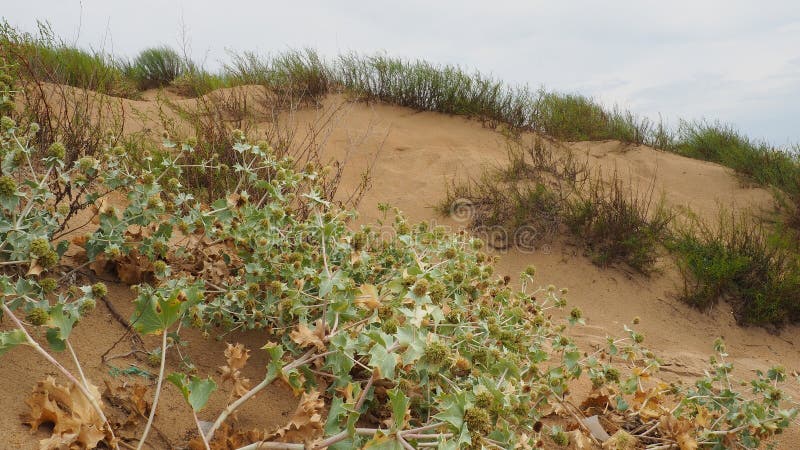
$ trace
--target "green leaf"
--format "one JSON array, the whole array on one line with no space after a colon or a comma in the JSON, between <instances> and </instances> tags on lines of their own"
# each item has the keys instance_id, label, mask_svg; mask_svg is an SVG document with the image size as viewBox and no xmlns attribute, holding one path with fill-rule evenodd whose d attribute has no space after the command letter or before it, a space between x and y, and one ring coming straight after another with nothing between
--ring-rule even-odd
<instances>
[{"instance_id":1,"label":"green leaf","mask_svg":"<svg viewBox=\"0 0 800 450\"><path fill-rule=\"evenodd\" d=\"M394 431L402 429L405 427L406 417L410 401L400 388L395 388L388 391L387 392L392 410L393 421L392 430Z\"/></svg>"},{"instance_id":2,"label":"green leaf","mask_svg":"<svg viewBox=\"0 0 800 450\"><path fill-rule=\"evenodd\" d=\"M448 395L443 403L444 406L441 411L434 416L440 420L449 423L457 430L461 430L464 424L464 416L467 404L467 392L461 392L456 394Z\"/></svg>"},{"instance_id":3,"label":"green leaf","mask_svg":"<svg viewBox=\"0 0 800 450\"><path fill-rule=\"evenodd\" d=\"M184 373L173 373L166 378L173 384L180 389L184 397L195 412L202 410L206 405L211 394L216 390L217 386L215 382L210 378L202 379L193 375L189 379Z\"/></svg>"},{"instance_id":4,"label":"green leaf","mask_svg":"<svg viewBox=\"0 0 800 450\"><path fill-rule=\"evenodd\" d=\"M358 421L359 415L355 410L353 404L346 404L342 398L334 395L325 426L325 436L332 436L337 434L345 428L351 437L328 448L335 450L344 450L351 449L356 447L352 438L355 434L355 425Z\"/></svg>"},{"instance_id":5,"label":"green leaf","mask_svg":"<svg viewBox=\"0 0 800 450\"><path fill-rule=\"evenodd\" d=\"M397 363L398 356L396 354L388 352L386 347L377 343L371 347L369 353L370 357L369 366L378 370L380 378L387 378L392 379L395 375L395 370Z\"/></svg>"},{"instance_id":6,"label":"green leaf","mask_svg":"<svg viewBox=\"0 0 800 450\"><path fill-rule=\"evenodd\" d=\"M174 280L165 287L154 290L150 289L140 294L134 302L136 306L134 315L131 321L135 329L142 334L159 334L171 326L182 317L187 310L199 302L202 298L202 293L196 284L185 286L185 280Z\"/></svg>"},{"instance_id":7,"label":"green leaf","mask_svg":"<svg viewBox=\"0 0 800 450\"><path fill-rule=\"evenodd\" d=\"M376 433L376 435L371 439L362 447L363 449L378 450L403 450L402 446L394 435L385 435L381 433Z\"/></svg>"},{"instance_id":8,"label":"green leaf","mask_svg":"<svg viewBox=\"0 0 800 450\"><path fill-rule=\"evenodd\" d=\"M66 341L60 338L59 334L59 330L56 328L49 328L46 332L46 338L51 348L55 351L64 351L66 348Z\"/></svg>"},{"instance_id":9,"label":"green leaf","mask_svg":"<svg viewBox=\"0 0 800 450\"><path fill-rule=\"evenodd\" d=\"M58 243L56 247L56 251L60 259L65 254L69 247L69 241L67 240L63 240Z\"/></svg>"},{"instance_id":10,"label":"green leaf","mask_svg":"<svg viewBox=\"0 0 800 450\"><path fill-rule=\"evenodd\" d=\"M398 328L397 337L400 345L406 349L402 354L402 363L406 365L414 363L420 359L424 353L425 345L425 333L421 331L421 330L410 325L405 325L405 326Z\"/></svg>"},{"instance_id":11,"label":"green leaf","mask_svg":"<svg viewBox=\"0 0 800 450\"><path fill-rule=\"evenodd\" d=\"M68 311L64 310L65 303L58 303L51 307L49 312L50 318L48 321L49 328L46 333L48 341L54 350L62 352L65 348L65 342L68 338L77 319Z\"/></svg>"},{"instance_id":12,"label":"green leaf","mask_svg":"<svg viewBox=\"0 0 800 450\"><path fill-rule=\"evenodd\" d=\"M0 332L0 355L1 355L9 350L14 347L21 344L25 344L27 340L25 334L22 330L16 329L14 330Z\"/></svg>"}]
</instances>

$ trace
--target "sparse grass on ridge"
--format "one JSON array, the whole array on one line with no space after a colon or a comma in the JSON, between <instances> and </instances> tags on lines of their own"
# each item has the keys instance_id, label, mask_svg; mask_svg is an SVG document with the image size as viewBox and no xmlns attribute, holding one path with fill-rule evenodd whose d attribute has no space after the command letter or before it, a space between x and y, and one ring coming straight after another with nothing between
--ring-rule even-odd
<instances>
[{"instance_id":1,"label":"sparse grass on ridge","mask_svg":"<svg viewBox=\"0 0 800 450\"><path fill-rule=\"evenodd\" d=\"M0 55L8 62L17 66L17 73L24 77L86 89L121 97L131 97L136 95L136 87L123 73L110 55L97 51L90 51L71 46L56 37L48 25L39 23L39 34L21 33L5 22L0 22Z\"/></svg>"},{"instance_id":2,"label":"sparse grass on ridge","mask_svg":"<svg viewBox=\"0 0 800 450\"><path fill-rule=\"evenodd\" d=\"M699 122L683 122L679 128L675 151L688 157L710 161L729 167L762 185L774 186L791 195L800 193L800 161L797 156L789 151L781 151L763 142L755 141L745 136L730 126L717 123Z\"/></svg>"},{"instance_id":3,"label":"sparse grass on ridge","mask_svg":"<svg viewBox=\"0 0 800 450\"><path fill-rule=\"evenodd\" d=\"M225 65L223 77L228 85L259 85L267 87L275 91L280 95L290 95L299 99L310 99L315 100L329 92L333 82L331 69L323 59L312 49L292 50L263 57L250 52L233 54L231 61Z\"/></svg>"},{"instance_id":4,"label":"sparse grass on ridge","mask_svg":"<svg viewBox=\"0 0 800 450\"><path fill-rule=\"evenodd\" d=\"M471 74L456 66L439 66L423 61L411 61L380 55L367 56L350 54L340 56L335 65L335 72L340 85L360 99L378 100L416 109L468 116L498 124L502 123L519 128L531 128L535 97L526 87L514 88L502 82L476 72Z\"/></svg>"}]
</instances>

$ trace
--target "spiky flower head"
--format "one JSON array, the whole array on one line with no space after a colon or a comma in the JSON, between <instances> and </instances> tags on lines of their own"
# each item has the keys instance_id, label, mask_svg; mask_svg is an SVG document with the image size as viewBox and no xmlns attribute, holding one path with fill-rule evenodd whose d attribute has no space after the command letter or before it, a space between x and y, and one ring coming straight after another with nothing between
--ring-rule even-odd
<instances>
[{"instance_id":1,"label":"spiky flower head","mask_svg":"<svg viewBox=\"0 0 800 450\"><path fill-rule=\"evenodd\" d=\"M107 286L103 283L99 282L92 285L91 290L93 296L100 298L104 297L108 294L108 290Z\"/></svg>"},{"instance_id":2,"label":"spiky flower head","mask_svg":"<svg viewBox=\"0 0 800 450\"><path fill-rule=\"evenodd\" d=\"M26 316L26 320L30 323L35 326L40 326L46 324L49 319L49 315L47 311L43 308L39 307L34 307Z\"/></svg>"},{"instance_id":3,"label":"spiky flower head","mask_svg":"<svg viewBox=\"0 0 800 450\"><path fill-rule=\"evenodd\" d=\"M16 193L17 187L15 180L8 176L2 176L0 179L0 196L4 196L7 197L12 196Z\"/></svg>"},{"instance_id":4,"label":"spiky flower head","mask_svg":"<svg viewBox=\"0 0 800 450\"><path fill-rule=\"evenodd\" d=\"M48 148L48 152L49 156L59 159L64 159L66 155L66 149L63 143L59 142L55 142Z\"/></svg>"}]
</instances>

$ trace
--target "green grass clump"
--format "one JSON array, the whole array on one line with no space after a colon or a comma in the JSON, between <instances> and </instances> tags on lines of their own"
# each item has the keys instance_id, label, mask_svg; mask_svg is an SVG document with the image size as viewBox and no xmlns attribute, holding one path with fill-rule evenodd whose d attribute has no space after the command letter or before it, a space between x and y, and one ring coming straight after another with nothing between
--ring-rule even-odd
<instances>
[{"instance_id":1,"label":"green grass clump","mask_svg":"<svg viewBox=\"0 0 800 450\"><path fill-rule=\"evenodd\" d=\"M48 26L40 23L39 34L19 33L7 23L1 23L0 28L0 55L9 63L17 66L17 75L32 79L87 89L115 96L128 97L136 96L135 86L126 78L111 56L99 51L90 51L69 45L55 37Z\"/></svg>"},{"instance_id":2,"label":"green grass clump","mask_svg":"<svg viewBox=\"0 0 800 450\"><path fill-rule=\"evenodd\" d=\"M188 70L172 81L171 85L178 94L188 97L198 97L229 86L225 76L208 72L191 66Z\"/></svg>"},{"instance_id":3,"label":"green grass clump","mask_svg":"<svg viewBox=\"0 0 800 450\"><path fill-rule=\"evenodd\" d=\"M540 90L535 106L535 115L531 121L536 131L561 140L572 141L604 140L613 139L632 144L669 145L670 138L662 123L657 126L647 118L640 118L630 112L616 107L610 110L592 98L577 94L567 94Z\"/></svg>"},{"instance_id":4,"label":"green grass clump","mask_svg":"<svg viewBox=\"0 0 800 450\"><path fill-rule=\"evenodd\" d=\"M648 273L655 265L660 244L674 216L664 205L663 201L655 201L652 188L643 194L626 187L615 172L612 179L608 182L599 177L590 180L587 187L580 191L569 203L565 213L565 221L572 234L582 241L594 263L603 266L621 262L638 271Z\"/></svg>"},{"instance_id":5,"label":"green grass clump","mask_svg":"<svg viewBox=\"0 0 800 450\"><path fill-rule=\"evenodd\" d=\"M731 168L760 184L774 186L789 194L800 193L800 162L795 154L777 149L765 143L753 141L731 127L717 123L695 122L683 122L679 129L675 151L685 156L717 163Z\"/></svg>"},{"instance_id":6,"label":"green grass clump","mask_svg":"<svg viewBox=\"0 0 800 450\"><path fill-rule=\"evenodd\" d=\"M562 230L566 231L580 243L595 264L603 266L624 264L635 270L646 274L652 271L663 239L674 216L660 201L655 201L652 188L644 194L627 189L616 173L607 181L598 174L590 174L586 163L567 151L558 155L539 140L526 144L512 139L508 166L485 172L479 179L451 186L445 200L439 207L440 212L448 213L458 218L468 212L469 225L477 234L485 234L490 245L503 248L513 246L525 250L532 250Z\"/></svg>"},{"instance_id":7,"label":"green grass clump","mask_svg":"<svg viewBox=\"0 0 800 450\"><path fill-rule=\"evenodd\" d=\"M684 273L685 282L683 300L692 305L702 309L708 309L724 297L733 303L737 320L742 324L777 325L800 320L800 260L793 243L769 232L764 226L750 218L722 215L719 226L712 228L695 220L679 228L668 246L677 255L679 265Z\"/></svg>"},{"instance_id":8,"label":"green grass clump","mask_svg":"<svg viewBox=\"0 0 800 450\"><path fill-rule=\"evenodd\" d=\"M263 58L253 53L247 52L239 54L234 54L231 62L225 66L224 75L227 83L232 86L241 85L258 85L268 87L282 96L288 96L295 99L306 99L315 100L328 93L331 88L333 81L330 67L313 49L306 49L301 51L293 50Z\"/></svg>"},{"instance_id":9,"label":"green grass clump","mask_svg":"<svg viewBox=\"0 0 800 450\"><path fill-rule=\"evenodd\" d=\"M502 123L519 128L528 128L531 124L534 98L526 88L514 88L492 78L478 73L469 74L457 66L439 66L423 61L409 61L380 55L368 56L351 54L339 56L336 67L339 84L359 98L369 100L377 100L421 110L463 115L498 124Z\"/></svg>"},{"instance_id":10,"label":"green grass clump","mask_svg":"<svg viewBox=\"0 0 800 450\"><path fill-rule=\"evenodd\" d=\"M135 80L139 89L149 89L167 86L187 71L187 64L181 56L174 50L166 46L147 48L139 53L133 61L124 65L124 71L129 78Z\"/></svg>"}]
</instances>

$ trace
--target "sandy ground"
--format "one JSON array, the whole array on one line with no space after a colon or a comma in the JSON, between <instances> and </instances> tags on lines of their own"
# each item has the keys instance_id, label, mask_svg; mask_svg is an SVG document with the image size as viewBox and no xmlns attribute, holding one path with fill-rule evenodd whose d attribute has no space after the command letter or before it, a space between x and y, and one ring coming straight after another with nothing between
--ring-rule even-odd
<instances>
[{"instance_id":1,"label":"sandy ground","mask_svg":"<svg viewBox=\"0 0 800 450\"><path fill-rule=\"evenodd\" d=\"M648 278L618 269L599 269L571 245L557 240L530 251L503 250L497 272L515 276L530 264L536 265L539 282L569 288L569 302L582 308L589 324L574 331L579 341L588 347L603 342L608 334L619 336L635 316L642 319L637 329L645 334L647 343L665 362L665 377L687 380L702 375L715 338L723 336L738 376L746 378L755 370L782 363L789 372L800 370L800 353L794 343L800 338L799 327L788 327L777 333L758 328L737 327L729 307L722 305L706 314L688 307L675 299L681 283L676 267L666 255L659 264L660 271ZM400 208L412 221L429 220L458 230L466 224L438 214L433 207L444 198L448 181L478 175L489 166L502 164L508 159L504 136L471 120L379 104L349 103L343 96L329 96L318 108L305 108L283 120L303 130L335 109L337 118L327 126L324 153L331 158L350 157L340 193L350 192L364 169L372 165L373 186L360 204L358 223L370 223L381 217L377 205L382 202ZM672 206L687 208L705 219L714 220L720 207L746 208L757 213L769 212L773 206L769 191L744 185L730 169L648 148L610 141L564 144L605 172L616 170L637 187L645 190L655 178L655 189ZM26 410L24 399L36 380L54 372L32 351L23 347L1 357L0 364L0 428L6 435L4 448L36 448L36 442L17 416ZM96 385L109 376L99 357L125 332L102 304L94 314L76 328L73 341ZM213 374L223 362L224 342L244 342L253 349L262 346L264 338L253 335L206 339L191 330L185 331L189 345L183 351L191 355L201 374ZM239 416L245 424L270 428L283 423L297 401L290 392L276 387L248 406ZM178 449L193 428L192 418L175 388L168 385L155 424ZM158 123L144 121L159 111L155 100L115 102L126 109L126 132L146 130L158 132ZM130 314L132 294L123 285L112 285L111 300L124 315ZM227 391L217 392L207 411L208 416L222 408ZM800 433L796 428L783 435L779 448L790 449ZM258 379L259 352L254 350L249 376ZM177 368L180 362L174 353L169 359L171 368ZM130 350L126 340L112 354ZM129 358L115 361L122 367L135 361ZM168 448L154 436L154 448ZM194 100L176 100L189 108ZM792 389L792 396L800 398L800 389ZM148 341L150 347L157 348L158 342ZM154 371L142 361L138 366ZM41 432L34 437L43 438L47 433Z\"/></svg>"}]
</instances>

